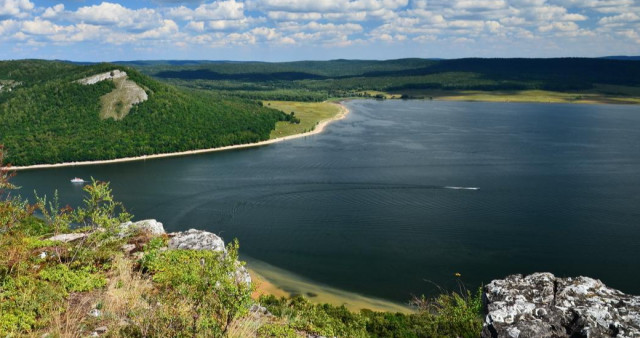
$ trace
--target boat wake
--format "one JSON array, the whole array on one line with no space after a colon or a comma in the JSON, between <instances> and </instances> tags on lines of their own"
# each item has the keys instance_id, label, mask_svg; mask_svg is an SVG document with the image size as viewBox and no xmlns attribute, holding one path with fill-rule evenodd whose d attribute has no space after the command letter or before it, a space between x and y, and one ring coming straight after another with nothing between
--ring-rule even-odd
<instances>
[{"instance_id":1,"label":"boat wake","mask_svg":"<svg viewBox=\"0 0 640 338\"><path fill-rule=\"evenodd\" d=\"M463 190L478 190L481 188L477 187L469 187L451 186L447 186L443 187L446 189Z\"/></svg>"}]
</instances>

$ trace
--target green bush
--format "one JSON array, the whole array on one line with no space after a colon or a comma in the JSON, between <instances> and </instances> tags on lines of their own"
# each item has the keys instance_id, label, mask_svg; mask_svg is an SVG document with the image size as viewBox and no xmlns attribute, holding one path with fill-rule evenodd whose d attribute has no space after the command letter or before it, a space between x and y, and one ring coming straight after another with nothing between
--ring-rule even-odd
<instances>
[{"instance_id":1,"label":"green bush","mask_svg":"<svg viewBox=\"0 0 640 338\"><path fill-rule=\"evenodd\" d=\"M163 297L168 298L173 302L177 300L188 302L191 306L191 312L192 324L189 331L195 335L200 333L215 334L224 334L233 320L247 313L248 309L253 302L251 298L252 286L236 279L236 271L239 267L238 258L238 245L236 241L228 244L226 253L214 252L206 250L171 250L163 251L153 248L158 246L159 242L150 243L147 255L142 262L143 268L153 275L152 279L164 293Z\"/></svg>"},{"instance_id":2,"label":"green bush","mask_svg":"<svg viewBox=\"0 0 640 338\"><path fill-rule=\"evenodd\" d=\"M89 291L106 286L106 281L103 275L95 272L91 267L87 266L81 268L77 270L71 270L67 265L61 264L57 264L51 267L48 267L41 271L39 275L41 279L51 282L56 284L68 293L71 292L78 292Z\"/></svg>"},{"instance_id":3,"label":"green bush","mask_svg":"<svg viewBox=\"0 0 640 338\"><path fill-rule=\"evenodd\" d=\"M270 337L287 338L294 338L299 337L295 330L288 325L282 324L269 323L269 324L264 325L258 329L257 333L257 337L262 338Z\"/></svg>"},{"instance_id":4,"label":"green bush","mask_svg":"<svg viewBox=\"0 0 640 338\"><path fill-rule=\"evenodd\" d=\"M358 314L350 312L343 306L338 307L327 304L313 304L303 297L299 296L293 297L288 299L284 298L278 298L271 295L269 296L262 296L259 301L264 306L275 316L287 319L291 327L297 330L324 336L357 337L366 337L366 322L365 318Z\"/></svg>"},{"instance_id":5,"label":"green bush","mask_svg":"<svg viewBox=\"0 0 640 338\"><path fill-rule=\"evenodd\" d=\"M304 332L327 336L354 337L478 337L482 329L481 308L481 289L474 295L465 290L461 295L457 293L444 294L432 299L424 297L416 300L417 312L410 314L383 312L376 312L369 310L363 310L359 313L350 312L342 306L338 307L326 304L313 304L301 296L290 298L277 298L273 296L261 296L260 303L264 306L275 316L286 320L291 328Z\"/></svg>"}]
</instances>

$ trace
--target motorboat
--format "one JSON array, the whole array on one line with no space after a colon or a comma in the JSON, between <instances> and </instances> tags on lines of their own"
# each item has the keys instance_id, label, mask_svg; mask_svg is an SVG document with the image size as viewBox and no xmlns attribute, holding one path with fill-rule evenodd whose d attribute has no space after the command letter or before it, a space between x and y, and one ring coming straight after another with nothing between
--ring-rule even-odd
<instances>
[{"instance_id":1,"label":"motorboat","mask_svg":"<svg viewBox=\"0 0 640 338\"><path fill-rule=\"evenodd\" d=\"M81 178L76 177L70 180L72 184L73 183L84 183L85 181Z\"/></svg>"}]
</instances>

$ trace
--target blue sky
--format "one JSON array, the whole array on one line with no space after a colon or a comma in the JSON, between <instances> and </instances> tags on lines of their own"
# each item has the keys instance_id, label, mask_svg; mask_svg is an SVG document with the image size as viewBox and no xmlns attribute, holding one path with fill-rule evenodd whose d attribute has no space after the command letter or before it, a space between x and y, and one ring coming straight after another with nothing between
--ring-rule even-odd
<instances>
[{"instance_id":1,"label":"blue sky","mask_svg":"<svg viewBox=\"0 0 640 338\"><path fill-rule=\"evenodd\" d=\"M83 61L102 61L154 59L262 60L266 61L319 60L340 58L383 59L410 57L443 58L478 57L546 57L571 56L640 55L640 0L333 0L227 0L223 1L133 0L96 1L92 0L0 0L0 59L38 58Z\"/></svg>"}]
</instances>

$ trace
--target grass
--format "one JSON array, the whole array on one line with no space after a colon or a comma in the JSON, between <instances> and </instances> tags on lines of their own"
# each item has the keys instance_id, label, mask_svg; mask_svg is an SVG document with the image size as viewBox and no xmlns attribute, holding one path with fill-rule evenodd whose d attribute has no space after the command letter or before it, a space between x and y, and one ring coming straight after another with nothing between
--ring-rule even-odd
<instances>
[{"instance_id":1,"label":"grass","mask_svg":"<svg viewBox=\"0 0 640 338\"><path fill-rule=\"evenodd\" d=\"M121 120L127 115L134 104L142 102L147 99L147 95L145 91L133 81L129 80L125 77L113 79L116 88L109 93L104 95L100 98L101 102L101 106L100 117L103 119L113 118L115 120Z\"/></svg>"},{"instance_id":2,"label":"grass","mask_svg":"<svg viewBox=\"0 0 640 338\"><path fill-rule=\"evenodd\" d=\"M289 115L293 111L296 117L300 119L300 123L291 123L287 121L277 122L275 128L270 135L270 139L278 138L302 133L312 131L319 122L333 118L340 112L340 108L337 104L329 102L304 102L282 101L264 101L262 105L282 111Z\"/></svg>"},{"instance_id":3,"label":"grass","mask_svg":"<svg viewBox=\"0 0 640 338\"><path fill-rule=\"evenodd\" d=\"M583 91L569 92L563 92L540 90L496 91L481 91L471 90L467 91L447 90L417 90L407 91L406 94L413 98L419 98L455 101L509 102L561 103L598 104L640 104L640 88L624 86L604 85L597 85L592 89Z\"/></svg>"}]
</instances>

